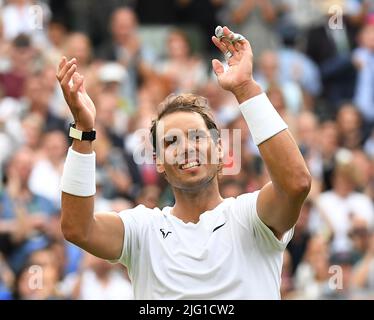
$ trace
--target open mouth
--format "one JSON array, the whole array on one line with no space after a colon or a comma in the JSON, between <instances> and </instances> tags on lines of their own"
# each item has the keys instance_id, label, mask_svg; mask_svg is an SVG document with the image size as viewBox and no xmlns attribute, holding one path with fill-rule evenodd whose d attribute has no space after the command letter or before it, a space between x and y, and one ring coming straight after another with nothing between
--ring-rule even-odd
<instances>
[{"instance_id":1,"label":"open mouth","mask_svg":"<svg viewBox=\"0 0 374 320\"><path fill-rule=\"evenodd\" d=\"M179 169L184 170L189 169L191 168L200 166L200 165L199 161L195 160L196 161L188 162L189 163L179 165Z\"/></svg>"}]
</instances>

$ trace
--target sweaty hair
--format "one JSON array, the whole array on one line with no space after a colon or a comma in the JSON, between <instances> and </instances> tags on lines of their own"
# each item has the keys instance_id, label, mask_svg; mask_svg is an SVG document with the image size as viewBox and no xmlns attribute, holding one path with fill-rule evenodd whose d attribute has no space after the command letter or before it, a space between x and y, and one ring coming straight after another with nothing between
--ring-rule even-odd
<instances>
[{"instance_id":1,"label":"sweaty hair","mask_svg":"<svg viewBox=\"0 0 374 320\"><path fill-rule=\"evenodd\" d=\"M167 115L177 112L194 112L199 114L203 119L208 129L212 135L212 138L215 143L218 141L219 136L219 132L210 110L207 99L203 97L193 94L187 94L182 94L178 95L172 94L167 97L160 105L159 111L160 109L161 111L156 119L152 121L152 125L150 129L150 134L154 152L158 151L157 144L157 127L158 123L161 119Z\"/></svg>"}]
</instances>

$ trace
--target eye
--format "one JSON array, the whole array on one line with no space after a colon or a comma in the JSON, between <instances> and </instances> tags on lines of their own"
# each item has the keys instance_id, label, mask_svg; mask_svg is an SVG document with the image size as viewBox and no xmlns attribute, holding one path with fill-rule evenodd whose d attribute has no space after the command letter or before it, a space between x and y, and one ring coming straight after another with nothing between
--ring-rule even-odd
<instances>
[{"instance_id":1,"label":"eye","mask_svg":"<svg viewBox=\"0 0 374 320\"><path fill-rule=\"evenodd\" d=\"M197 141L197 142L201 140L202 139L206 138L207 135L206 134L204 131L192 131L189 136L191 141Z\"/></svg>"},{"instance_id":2,"label":"eye","mask_svg":"<svg viewBox=\"0 0 374 320\"><path fill-rule=\"evenodd\" d=\"M165 137L164 142L164 144L166 147L174 144L177 142L177 136L173 135L175 136L169 136Z\"/></svg>"}]
</instances>

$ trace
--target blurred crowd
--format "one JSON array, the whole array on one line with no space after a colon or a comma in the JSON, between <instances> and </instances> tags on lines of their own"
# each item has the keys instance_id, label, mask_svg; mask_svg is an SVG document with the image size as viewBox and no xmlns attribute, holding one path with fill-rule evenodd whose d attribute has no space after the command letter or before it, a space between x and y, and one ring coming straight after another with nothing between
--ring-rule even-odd
<instances>
[{"instance_id":1,"label":"blurred crowd","mask_svg":"<svg viewBox=\"0 0 374 320\"><path fill-rule=\"evenodd\" d=\"M240 152L230 147L225 154L241 166L240 174L220 176L221 193L225 198L260 189L270 179L234 97L220 88L212 72L210 61L212 57L224 59L210 41L216 25L227 25L250 40L254 53L255 65L254 76L289 126L304 156L313 178L312 190L303 208L292 239L284 255L281 293L283 299L374 299L374 0L105 0L58 1L2 0L0 4L0 299L132 299L133 295L126 269L91 256L63 239L60 229L60 177L69 142L67 134L72 119L55 76L58 63L63 55L77 58L80 73L84 75L86 88L97 108L97 140L93 143L97 157L95 210L116 212L142 204L152 208L174 205L172 191L164 179L156 173L151 160L139 165L132 156L140 144L152 148L139 132L149 129L159 110L159 103L171 93L191 92L207 97L220 128L241 129Z\"/></svg>"}]
</instances>

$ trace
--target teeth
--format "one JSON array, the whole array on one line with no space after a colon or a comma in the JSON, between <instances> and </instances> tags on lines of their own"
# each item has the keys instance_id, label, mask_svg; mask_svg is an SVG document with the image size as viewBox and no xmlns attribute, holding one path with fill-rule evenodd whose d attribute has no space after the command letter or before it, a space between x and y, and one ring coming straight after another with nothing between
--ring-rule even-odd
<instances>
[{"instance_id":1,"label":"teeth","mask_svg":"<svg viewBox=\"0 0 374 320\"><path fill-rule=\"evenodd\" d=\"M192 162L182 165L182 169L186 169L194 167L199 165L200 164L196 161L195 161L193 162Z\"/></svg>"}]
</instances>

